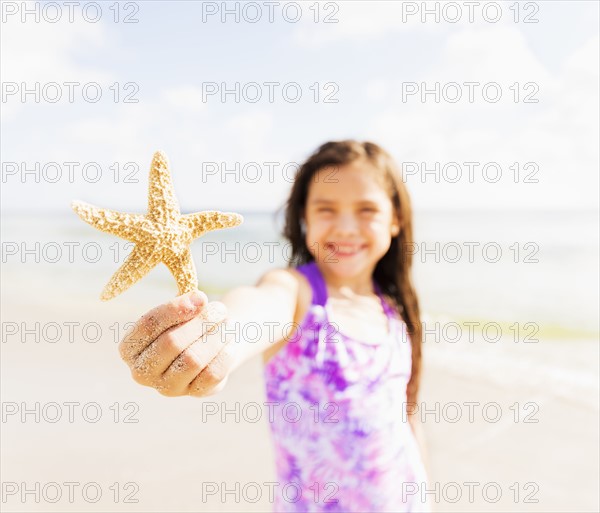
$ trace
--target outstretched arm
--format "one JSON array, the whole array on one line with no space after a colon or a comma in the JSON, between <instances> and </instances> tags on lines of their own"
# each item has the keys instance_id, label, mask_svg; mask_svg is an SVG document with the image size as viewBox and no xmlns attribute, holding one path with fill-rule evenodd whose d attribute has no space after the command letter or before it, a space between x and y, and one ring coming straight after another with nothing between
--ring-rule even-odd
<instances>
[{"instance_id":1,"label":"outstretched arm","mask_svg":"<svg viewBox=\"0 0 600 513\"><path fill-rule=\"evenodd\" d=\"M298 297L298 280L292 272L284 269L267 272L254 287L238 287L227 293L220 302L208 303L205 293L197 291L180 296L152 310L142 317L120 343L119 348L121 356L131 369L133 379L143 385L155 388L162 394L168 396L192 395L201 397L214 394L222 389L231 373L249 359L266 350L286 335L286 330L293 321ZM252 341L244 340L245 335Z\"/></svg>"},{"instance_id":2,"label":"outstretched arm","mask_svg":"<svg viewBox=\"0 0 600 513\"><path fill-rule=\"evenodd\" d=\"M239 287L228 292L221 300L226 306L229 313L229 319L224 323L223 332L233 331L235 335L228 338L226 333L225 340L236 343L235 352L236 356L233 371L253 357L267 350L289 334L297 306L299 285L298 280L291 272L283 269L276 269L265 274L254 287ZM244 335L253 341L244 340Z\"/></svg>"}]
</instances>

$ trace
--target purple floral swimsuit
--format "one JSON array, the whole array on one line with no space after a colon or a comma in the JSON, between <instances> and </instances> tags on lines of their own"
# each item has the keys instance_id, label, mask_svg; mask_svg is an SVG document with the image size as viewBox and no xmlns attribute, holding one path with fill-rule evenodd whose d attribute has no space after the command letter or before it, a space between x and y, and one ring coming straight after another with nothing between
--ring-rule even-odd
<instances>
[{"instance_id":1,"label":"purple floral swimsuit","mask_svg":"<svg viewBox=\"0 0 600 513\"><path fill-rule=\"evenodd\" d=\"M276 457L277 487L274 494L274 512L429 512L421 494L427 485L427 478L415 438L406 417L406 388L411 372L411 347L405 324L384 299L376 282L374 286L390 324L390 333L384 340L360 341L339 332L336 326L328 321L327 291L323 277L315 261L296 268L310 281L313 295L312 303L296 334L264 367L267 400L276 413L269 419Z\"/></svg>"}]
</instances>

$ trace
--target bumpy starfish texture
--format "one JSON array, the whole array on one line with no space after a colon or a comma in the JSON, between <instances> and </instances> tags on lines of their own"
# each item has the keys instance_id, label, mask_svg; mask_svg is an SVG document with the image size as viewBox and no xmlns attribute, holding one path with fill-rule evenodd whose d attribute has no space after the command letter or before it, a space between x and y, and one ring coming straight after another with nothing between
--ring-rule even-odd
<instances>
[{"instance_id":1,"label":"bumpy starfish texture","mask_svg":"<svg viewBox=\"0 0 600 513\"><path fill-rule=\"evenodd\" d=\"M212 230L234 227L242 223L243 219L240 214L215 211L206 211L182 215L175 195L166 155L158 150L153 157L149 178L148 211L146 215L119 212L100 208L78 201L72 202L72 207L81 219L98 229L135 243L135 247L122 266L118 269L104 289L101 295L101 300L109 300L120 294L138 281L159 263L164 263L176 279L180 295L197 289L197 275L189 246L193 240Z\"/></svg>"}]
</instances>

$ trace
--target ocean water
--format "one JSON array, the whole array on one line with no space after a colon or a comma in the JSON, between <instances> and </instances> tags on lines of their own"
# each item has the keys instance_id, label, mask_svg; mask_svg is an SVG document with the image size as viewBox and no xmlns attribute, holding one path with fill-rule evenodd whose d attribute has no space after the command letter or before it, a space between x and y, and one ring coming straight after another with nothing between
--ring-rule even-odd
<instances>
[{"instance_id":1,"label":"ocean water","mask_svg":"<svg viewBox=\"0 0 600 513\"><path fill-rule=\"evenodd\" d=\"M568 330L571 337L581 333L597 337L599 304L599 234L598 211L480 211L419 211L414 213L413 225L415 240L413 277L424 315L465 320L491 320L504 323L534 322L549 329ZM40 214L3 213L1 224L2 254L2 282L14 285L34 281L43 289L58 290L71 297L89 294L97 295L131 250L130 243L98 231L79 220L71 211ZM211 232L191 244L201 289L215 298L231 287L253 284L269 268L286 266L290 247L279 234L283 221L273 213L243 213L245 221L240 227ZM159 266L121 297L133 296L132 289L149 291L169 298L176 290L174 281L164 266ZM11 299L4 292L3 300Z\"/></svg>"}]
</instances>

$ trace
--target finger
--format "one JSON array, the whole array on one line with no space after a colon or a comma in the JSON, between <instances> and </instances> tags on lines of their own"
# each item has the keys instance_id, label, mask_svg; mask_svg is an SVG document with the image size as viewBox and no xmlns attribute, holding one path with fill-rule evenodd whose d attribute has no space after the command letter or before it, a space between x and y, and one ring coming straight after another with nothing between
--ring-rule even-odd
<instances>
[{"instance_id":1,"label":"finger","mask_svg":"<svg viewBox=\"0 0 600 513\"><path fill-rule=\"evenodd\" d=\"M131 366L139 354L162 333L172 327L195 317L208 302L208 298L202 291L196 290L178 297L149 311L137 321L132 330L125 335L119 346L120 357Z\"/></svg>"},{"instance_id":2,"label":"finger","mask_svg":"<svg viewBox=\"0 0 600 513\"><path fill-rule=\"evenodd\" d=\"M132 367L134 379L143 383L158 380L169 389L174 391L178 389L183 392L189 381L203 369L222 348L220 337L210 337L210 340L205 340L205 335L216 330L218 326L226 318L226 308L221 302L211 302L194 319L173 327L164 332L137 357ZM188 351L189 347L196 342L200 343L196 351ZM184 381L181 377L182 373L191 373ZM168 372L172 366L172 371Z\"/></svg>"},{"instance_id":3,"label":"finger","mask_svg":"<svg viewBox=\"0 0 600 513\"><path fill-rule=\"evenodd\" d=\"M205 392L203 395L203 397L211 396L216 394L223 390L225 387L228 381L229 377L229 375L228 375L216 386L209 391Z\"/></svg>"},{"instance_id":4,"label":"finger","mask_svg":"<svg viewBox=\"0 0 600 513\"><path fill-rule=\"evenodd\" d=\"M137 321L133 328L124 338L119 347L121 358L131 365L138 355L164 331L179 323L184 322L194 317L208 302L206 295L197 290L177 297L173 300L149 311Z\"/></svg>"},{"instance_id":5,"label":"finger","mask_svg":"<svg viewBox=\"0 0 600 513\"><path fill-rule=\"evenodd\" d=\"M228 377L231 371L234 367L236 355L236 343L230 341L201 372L198 376L189 383L188 390L188 395L203 397L201 396L211 395L221 390L224 386L224 382Z\"/></svg>"}]
</instances>

